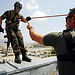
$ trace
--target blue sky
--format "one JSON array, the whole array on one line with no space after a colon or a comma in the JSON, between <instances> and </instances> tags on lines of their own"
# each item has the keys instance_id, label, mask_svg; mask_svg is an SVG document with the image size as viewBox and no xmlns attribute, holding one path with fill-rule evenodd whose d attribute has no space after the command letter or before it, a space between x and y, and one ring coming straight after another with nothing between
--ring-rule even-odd
<instances>
[{"instance_id":1,"label":"blue sky","mask_svg":"<svg viewBox=\"0 0 75 75\"><path fill-rule=\"evenodd\" d=\"M34 17L39 16L46 16L50 15L49 16L53 15L57 15L66 14L69 12L69 9L75 7L75 0L4 0L0 0L0 15L2 15L6 10L10 10L14 9L14 3L17 1L19 1L22 5L23 7L21 11L20 10L20 14L21 14L26 18L28 16ZM48 33L57 31L57 32L59 31L63 31L65 28L65 17L67 16L62 16L64 17L55 17L40 19L34 19L36 20L32 19L31 21L28 21L33 25L36 32L44 35ZM27 44L33 42L30 37L29 34L29 32L26 27L28 25L22 22L20 22L20 26L19 27L22 33L24 40L25 44ZM6 33L2 34L4 33L0 33L0 40L5 38L3 37L5 34ZM4 21L6 20L2 21L2 27L5 28L5 24Z\"/></svg>"}]
</instances>

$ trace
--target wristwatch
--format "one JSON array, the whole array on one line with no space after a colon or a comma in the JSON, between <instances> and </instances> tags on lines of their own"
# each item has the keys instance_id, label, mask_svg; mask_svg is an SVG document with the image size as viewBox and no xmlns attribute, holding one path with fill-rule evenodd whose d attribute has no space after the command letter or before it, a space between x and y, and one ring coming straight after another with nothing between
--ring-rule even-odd
<instances>
[{"instance_id":1,"label":"wristwatch","mask_svg":"<svg viewBox=\"0 0 75 75\"><path fill-rule=\"evenodd\" d=\"M28 29L30 30L32 27L34 29L31 25Z\"/></svg>"}]
</instances>

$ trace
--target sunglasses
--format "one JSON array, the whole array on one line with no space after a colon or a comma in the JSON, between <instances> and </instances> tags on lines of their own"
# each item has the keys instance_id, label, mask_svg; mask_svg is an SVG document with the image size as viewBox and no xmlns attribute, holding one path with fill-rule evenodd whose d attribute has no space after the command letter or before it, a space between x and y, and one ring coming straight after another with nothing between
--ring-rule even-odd
<instances>
[{"instance_id":1,"label":"sunglasses","mask_svg":"<svg viewBox=\"0 0 75 75\"><path fill-rule=\"evenodd\" d=\"M67 21L67 19L73 17L71 16L67 16L66 19L66 23Z\"/></svg>"}]
</instances>

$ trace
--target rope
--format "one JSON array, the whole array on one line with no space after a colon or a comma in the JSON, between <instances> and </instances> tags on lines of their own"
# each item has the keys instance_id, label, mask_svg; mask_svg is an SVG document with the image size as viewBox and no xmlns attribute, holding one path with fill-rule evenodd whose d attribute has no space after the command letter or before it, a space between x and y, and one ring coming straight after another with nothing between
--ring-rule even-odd
<instances>
[{"instance_id":1,"label":"rope","mask_svg":"<svg viewBox=\"0 0 75 75\"><path fill-rule=\"evenodd\" d=\"M47 16L35 17L30 18L32 19L43 18L54 17L65 16L67 16L67 14L63 14L65 15L59 15Z\"/></svg>"},{"instance_id":2,"label":"rope","mask_svg":"<svg viewBox=\"0 0 75 75\"><path fill-rule=\"evenodd\" d=\"M18 23L17 21L16 23L14 23L4 28L5 29Z\"/></svg>"},{"instance_id":3,"label":"rope","mask_svg":"<svg viewBox=\"0 0 75 75\"><path fill-rule=\"evenodd\" d=\"M62 15L59 15L47 16L35 17L31 17L31 19L43 18L54 17L66 16L68 15L66 14ZM18 23L19 22L16 22L4 28L5 29ZM18 21L22 20L24 19L21 19ZM27 23L28 23L28 22L27 21Z\"/></svg>"}]
</instances>

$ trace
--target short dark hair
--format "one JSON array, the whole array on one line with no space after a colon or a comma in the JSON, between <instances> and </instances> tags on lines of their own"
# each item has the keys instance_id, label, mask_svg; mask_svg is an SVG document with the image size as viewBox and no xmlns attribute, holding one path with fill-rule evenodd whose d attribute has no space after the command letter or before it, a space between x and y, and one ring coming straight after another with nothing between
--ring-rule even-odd
<instances>
[{"instance_id":1,"label":"short dark hair","mask_svg":"<svg viewBox=\"0 0 75 75\"><path fill-rule=\"evenodd\" d=\"M75 13L75 8L71 8L73 9L70 9L70 11L68 15L71 16L73 16Z\"/></svg>"}]
</instances>

